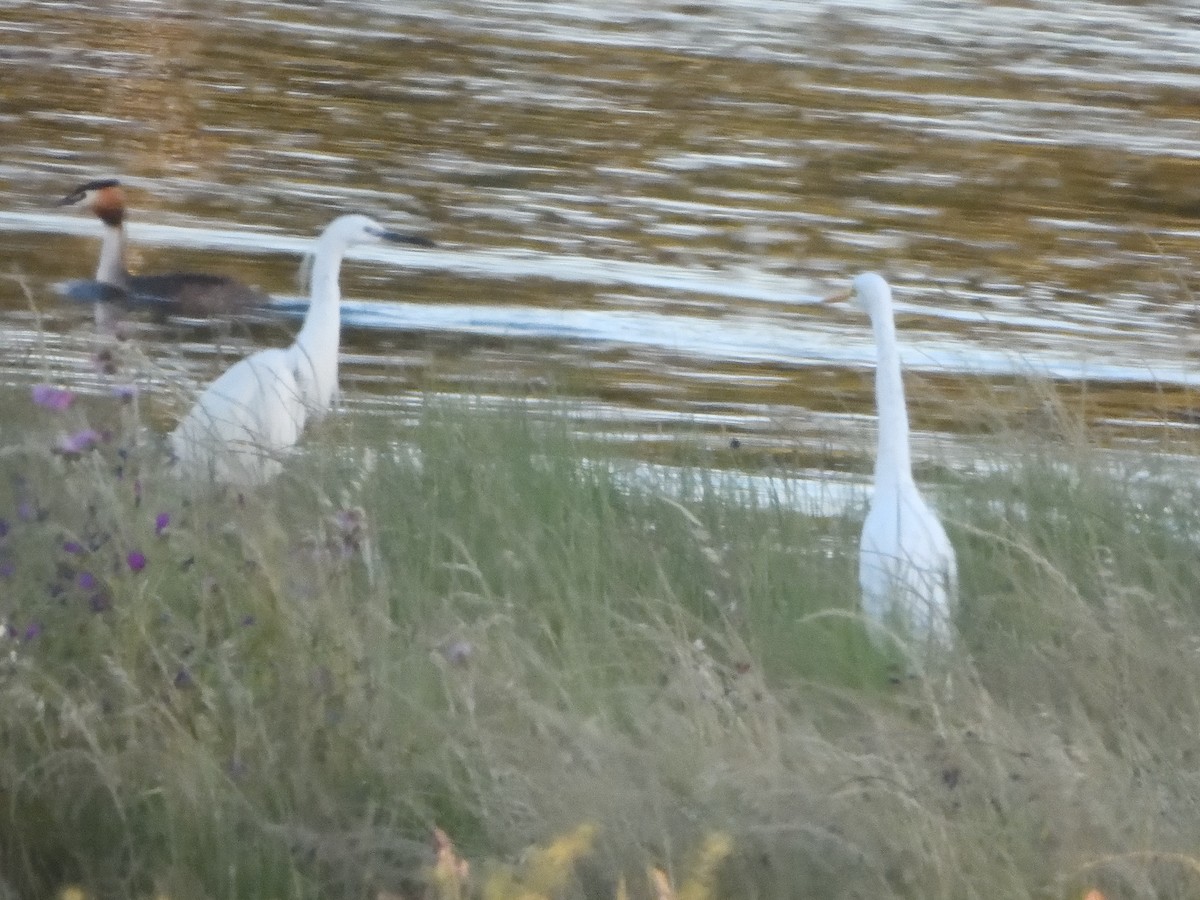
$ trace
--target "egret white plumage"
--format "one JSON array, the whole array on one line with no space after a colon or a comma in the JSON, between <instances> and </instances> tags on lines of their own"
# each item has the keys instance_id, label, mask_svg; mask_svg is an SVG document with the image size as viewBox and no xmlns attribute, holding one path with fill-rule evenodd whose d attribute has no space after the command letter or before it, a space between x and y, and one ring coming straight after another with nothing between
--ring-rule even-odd
<instances>
[{"instance_id":1,"label":"egret white plumage","mask_svg":"<svg viewBox=\"0 0 1200 900\"><path fill-rule=\"evenodd\" d=\"M147 308L161 315L172 314L196 317L224 316L235 314L266 305L271 300L267 294L232 277L212 273L182 272L133 275L129 273L126 260L127 241L124 226L126 208L123 188L117 179L100 179L82 184L57 202L58 206L84 205L102 221L104 232L94 282L77 281L66 284L65 293L74 299L101 304L110 302L129 308ZM96 315L99 323L103 317L99 308Z\"/></svg>"},{"instance_id":2,"label":"egret white plumage","mask_svg":"<svg viewBox=\"0 0 1200 900\"><path fill-rule=\"evenodd\" d=\"M910 636L948 644L951 632L950 611L957 598L957 568L955 552L939 519L926 502L914 481L910 454L909 425L894 318L892 292L887 282L875 273L857 275L850 290L826 299L826 303L851 299L870 317L877 347L876 392L878 438L873 493L861 534L859 574L863 612L872 620ZM872 628L872 636L878 640L880 635Z\"/></svg>"},{"instance_id":3,"label":"egret white plumage","mask_svg":"<svg viewBox=\"0 0 1200 900\"><path fill-rule=\"evenodd\" d=\"M338 281L343 254L354 243L385 241L421 246L433 246L426 238L390 232L365 215L345 215L331 222L315 243L310 302L301 330L290 347L261 350L233 365L206 389L169 438L182 475L246 486L264 483L282 471L282 456L295 445L308 421L323 414L330 408L337 387L340 332L340 291Z\"/></svg>"}]
</instances>

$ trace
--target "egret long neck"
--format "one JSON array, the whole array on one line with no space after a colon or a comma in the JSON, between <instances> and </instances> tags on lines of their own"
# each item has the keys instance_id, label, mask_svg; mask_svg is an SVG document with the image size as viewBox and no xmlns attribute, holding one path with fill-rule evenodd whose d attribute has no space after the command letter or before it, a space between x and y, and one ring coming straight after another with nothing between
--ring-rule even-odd
<instances>
[{"instance_id":1,"label":"egret long neck","mask_svg":"<svg viewBox=\"0 0 1200 900\"><path fill-rule=\"evenodd\" d=\"M98 266L96 271L95 280L123 288L128 288L128 274L125 262L125 236L123 226L105 224Z\"/></svg>"},{"instance_id":2,"label":"egret long neck","mask_svg":"<svg viewBox=\"0 0 1200 900\"><path fill-rule=\"evenodd\" d=\"M897 485L912 481L912 473L909 440L909 426L894 319L890 306L871 316L877 348L877 360L875 386L878 428L878 443L875 474L876 485Z\"/></svg>"},{"instance_id":3,"label":"egret long neck","mask_svg":"<svg viewBox=\"0 0 1200 900\"><path fill-rule=\"evenodd\" d=\"M307 360L313 374L312 396L308 400L321 410L329 407L337 387L338 361L338 348L340 340L340 292L338 282L342 258L346 248L346 242L327 235L319 240L316 248L311 280L310 304L301 330L294 344L301 360Z\"/></svg>"}]
</instances>

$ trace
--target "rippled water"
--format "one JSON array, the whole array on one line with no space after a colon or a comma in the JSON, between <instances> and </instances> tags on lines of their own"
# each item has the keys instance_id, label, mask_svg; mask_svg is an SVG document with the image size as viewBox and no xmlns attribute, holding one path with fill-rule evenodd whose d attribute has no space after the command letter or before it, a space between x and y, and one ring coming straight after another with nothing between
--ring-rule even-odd
<instances>
[{"instance_id":1,"label":"rippled water","mask_svg":"<svg viewBox=\"0 0 1200 900\"><path fill-rule=\"evenodd\" d=\"M762 0L689 3L443 2L240 3L42 2L0 8L0 228L14 280L0 281L0 377L15 384L47 376L83 387L94 383L87 312L56 298L52 283L91 274L99 223L47 205L82 180L117 173L129 187L138 269L198 268L238 275L274 293L282 321L222 336L194 325L135 323L132 351L165 429L188 392L253 344L286 342L304 308L295 272L309 238L339 211L362 209L437 239L437 251L362 250L346 265L343 387L348 403L386 415L416 406L429 391L562 394L580 402L581 422L627 438L631 454L648 461L670 455L673 433L700 431L721 447L737 436L746 465L784 453L797 467L861 469L871 450L870 329L853 311L812 305L859 270L878 269L895 283L920 458L972 459L983 434L1000 425L1041 428L1045 390L1028 390L1026 378L1048 378L1108 443L1167 433L1190 449L1197 416L1200 276L1200 15L1187 3L798 3Z\"/></svg>"}]
</instances>

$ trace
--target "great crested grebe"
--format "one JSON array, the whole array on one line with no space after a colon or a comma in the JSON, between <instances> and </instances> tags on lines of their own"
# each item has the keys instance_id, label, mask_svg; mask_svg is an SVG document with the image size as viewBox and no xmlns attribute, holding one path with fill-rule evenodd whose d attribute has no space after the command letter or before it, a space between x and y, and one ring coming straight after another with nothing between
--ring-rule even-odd
<instances>
[{"instance_id":1,"label":"great crested grebe","mask_svg":"<svg viewBox=\"0 0 1200 900\"><path fill-rule=\"evenodd\" d=\"M957 568L955 552L941 523L920 492L913 478L909 439L909 426L894 319L892 294L888 283L876 273L857 275L850 290L827 298L826 302L853 300L871 319L877 347L876 392L878 439L873 492L861 535L859 576L864 614L882 626L899 627L903 634L948 646L951 632L950 608L957 598ZM872 637L878 641L881 636L872 628Z\"/></svg>"},{"instance_id":2,"label":"great crested grebe","mask_svg":"<svg viewBox=\"0 0 1200 900\"><path fill-rule=\"evenodd\" d=\"M231 277L207 273L177 272L149 275L131 275L127 270L125 257L126 243L124 224L126 210L124 195L120 182L115 179L102 179L82 184L58 202L57 206L84 205L100 219L105 227L95 279L100 285L77 282L68 287L67 293L77 299L93 301L111 301L130 308L148 308L160 315L177 315L200 318L229 316L269 304L270 296Z\"/></svg>"},{"instance_id":3,"label":"great crested grebe","mask_svg":"<svg viewBox=\"0 0 1200 900\"><path fill-rule=\"evenodd\" d=\"M290 347L261 350L237 362L209 385L170 436L170 443L182 475L245 486L265 483L282 469L281 456L297 442L308 419L322 416L331 405L337 387L340 328L340 293L338 281L343 254L352 243L386 241L424 247L435 246L426 238L387 231L379 223L364 215L343 215L328 225L315 243L309 306L300 332Z\"/></svg>"}]
</instances>

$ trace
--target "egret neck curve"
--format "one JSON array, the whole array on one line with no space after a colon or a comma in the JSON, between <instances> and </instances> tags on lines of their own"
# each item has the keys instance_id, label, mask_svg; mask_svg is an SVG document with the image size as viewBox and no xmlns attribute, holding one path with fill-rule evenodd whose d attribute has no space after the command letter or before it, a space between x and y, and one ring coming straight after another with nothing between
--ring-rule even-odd
<instances>
[{"instance_id":1,"label":"egret neck curve","mask_svg":"<svg viewBox=\"0 0 1200 900\"><path fill-rule=\"evenodd\" d=\"M894 317L891 304L886 301L869 310L877 348L875 387L877 410L878 441L875 474L876 489L886 486L898 487L913 483L909 438L909 423L905 399Z\"/></svg>"},{"instance_id":2,"label":"egret neck curve","mask_svg":"<svg viewBox=\"0 0 1200 900\"><path fill-rule=\"evenodd\" d=\"M342 260L349 243L347 236L338 229L329 229L317 240L311 277L310 304L301 329L291 350L297 357L297 364L301 371L312 373L312 383L305 385L306 401L317 410L325 410L330 406L338 382L338 351L340 340L340 298L339 277Z\"/></svg>"}]
</instances>

